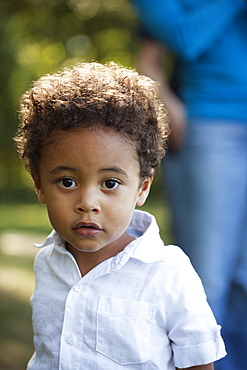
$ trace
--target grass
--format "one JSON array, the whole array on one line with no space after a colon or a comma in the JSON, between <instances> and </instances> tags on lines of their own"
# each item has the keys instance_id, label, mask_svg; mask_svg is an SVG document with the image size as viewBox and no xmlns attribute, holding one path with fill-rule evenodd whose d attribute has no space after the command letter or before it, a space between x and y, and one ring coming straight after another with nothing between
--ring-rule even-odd
<instances>
[{"instance_id":1,"label":"grass","mask_svg":"<svg viewBox=\"0 0 247 370\"><path fill-rule=\"evenodd\" d=\"M13 205L1 205L0 212L0 233L7 230L16 231L25 231L33 233L47 233L51 229L46 212L46 207L38 203L34 204L25 205L27 204Z\"/></svg>"},{"instance_id":2,"label":"grass","mask_svg":"<svg viewBox=\"0 0 247 370\"><path fill-rule=\"evenodd\" d=\"M46 209L37 203L33 205L1 205L0 210L0 291L1 298L0 311L0 369L9 370L21 370L26 369L27 361L31 356L33 351L31 317L31 309L29 301L34 288L34 284L33 263L34 253L31 240L35 241L37 237L44 237L51 229L46 213ZM24 243L29 235L28 247Z\"/></svg>"},{"instance_id":3,"label":"grass","mask_svg":"<svg viewBox=\"0 0 247 370\"><path fill-rule=\"evenodd\" d=\"M46 208L39 204L32 204L30 205L1 205L0 210L0 294L1 298L0 309L0 369L9 370L24 370L29 359L33 352L31 317L31 310L29 300L34 288L33 261L36 249L32 247L33 242L38 242L44 239L51 229L46 212ZM169 211L162 202L151 198L142 209L146 210L155 215L161 228L161 235L166 244L171 242L170 223Z\"/></svg>"},{"instance_id":4,"label":"grass","mask_svg":"<svg viewBox=\"0 0 247 370\"><path fill-rule=\"evenodd\" d=\"M0 293L1 297L0 312L0 369L9 370L18 370L25 369L27 361L33 350L32 343L31 310L29 301L34 285L34 279L32 267L33 261L32 257L16 255L9 255L1 250L0 253Z\"/></svg>"}]
</instances>

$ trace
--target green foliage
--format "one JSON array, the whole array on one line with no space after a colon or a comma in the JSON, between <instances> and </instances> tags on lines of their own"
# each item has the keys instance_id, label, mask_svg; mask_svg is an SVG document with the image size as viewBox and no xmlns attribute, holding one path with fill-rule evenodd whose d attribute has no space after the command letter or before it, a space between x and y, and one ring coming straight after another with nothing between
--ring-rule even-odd
<instances>
[{"instance_id":1,"label":"green foliage","mask_svg":"<svg viewBox=\"0 0 247 370\"><path fill-rule=\"evenodd\" d=\"M113 60L127 66L135 66L135 55L137 46L133 35L136 23L136 19L130 4L127 0L26 0L1 0L0 5L0 30L1 44L0 73L1 87L0 98L0 201L15 201L17 197L21 201L34 200L34 194L30 190L30 185L15 152L15 146L12 139L15 133L18 123L17 114L19 97L28 87L31 82L45 73L55 71L61 67L74 64L78 62L95 60L101 62Z\"/></svg>"}]
</instances>

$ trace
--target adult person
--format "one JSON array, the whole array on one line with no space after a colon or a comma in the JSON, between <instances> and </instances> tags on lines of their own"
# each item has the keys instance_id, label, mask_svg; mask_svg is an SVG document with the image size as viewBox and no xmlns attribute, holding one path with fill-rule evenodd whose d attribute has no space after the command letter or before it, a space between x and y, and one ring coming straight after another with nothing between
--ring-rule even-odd
<instances>
[{"instance_id":1,"label":"adult person","mask_svg":"<svg viewBox=\"0 0 247 370\"><path fill-rule=\"evenodd\" d=\"M170 0L153 2L152 0L133 0L142 24L150 38L144 42L139 55L139 69L154 79L161 82L160 95L167 107L171 117L171 148L173 153L164 161L164 177L166 182L173 218L176 241L190 257L194 266L201 277L211 306L219 322L223 327L223 335L226 342L228 356L216 365L216 369L233 370L246 370L247 356L247 212L246 206L247 186L247 55L247 3L243 0L200 0ZM166 79L163 67L164 54L167 55L167 48L175 54L178 85L177 95L172 91Z\"/></svg>"}]
</instances>

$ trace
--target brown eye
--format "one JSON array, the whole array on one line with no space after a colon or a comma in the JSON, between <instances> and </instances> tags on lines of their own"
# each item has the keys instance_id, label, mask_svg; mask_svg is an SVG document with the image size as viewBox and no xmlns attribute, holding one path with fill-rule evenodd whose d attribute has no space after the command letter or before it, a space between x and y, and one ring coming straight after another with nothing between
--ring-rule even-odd
<instances>
[{"instance_id":1,"label":"brown eye","mask_svg":"<svg viewBox=\"0 0 247 370\"><path fill-rule=\"evenodd\" d=\"M64 179L60 179L58 182L59 185L64 188L73 188L77 186L76 182L73 179L69 178L62 178Z\"/></svg>"},{"instance_id":2,"label":"brown eye","mask_svg":"<svg viewBox=\"0 0 247 370\"><path fill-rule=\"evenodd\" d=\"M105 181L104 180L103 187L109 189L114 189L121 184L120 183L120 182L114 179L109 179Z\"/></svg>"}]
</instances>

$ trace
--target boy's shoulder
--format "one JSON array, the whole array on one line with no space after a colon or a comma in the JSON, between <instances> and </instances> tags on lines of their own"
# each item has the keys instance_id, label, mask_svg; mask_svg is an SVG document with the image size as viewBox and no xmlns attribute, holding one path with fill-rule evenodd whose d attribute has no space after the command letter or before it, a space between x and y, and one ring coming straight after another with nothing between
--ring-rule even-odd
<instances>
[{"instance_id":1,"label":"boy's shoulder","mask_svg":"<svg viewBox=\"0 0 247 370\"><path fill-rule=\"evenodd\" d=\"M168 244L169 245L164 244L163 249L162 247L161 252L165 261L169 260L170 263L173 263L172 262L177 265L180 264L186 264L190 263L189 257L185 254L181 247L177 246L178 245Z\"/></svg>"},{"instance_id":2,"label":"boy's shoulder","mask_svg":"<svg viewBox=\"0 0 247 370\"><path fill-rule=\"evenodd\" d=\"M179 246L173 245L165 245L165 244L160 248L159 257L161 271L163 269L167 271L170 271L173 276L178 275L182 276L188 274L189 271L193 271L191 272L194 273L194 269L189 258Z\"/></svg>"},{"instance_id":3,"label":"boy's shoulder","mask_svg":"<svg viewBox=\"0 0 247 370\"><path fill-rule=\"evenodd\" d=\"M129 229L128 229L131 235L137 238L136 243L136 247L134 252L132 256L140 260L145 263L153 263L160 262L160 268L171 269L169 268L179 269L181 270L191 268L191 264L188 257L179 246L174 245L170 244L168 245L164 243L160 236L159 228L155 217L151 214L145 211L139 210L135 210Z\"/></svg>"}]
</instances>

